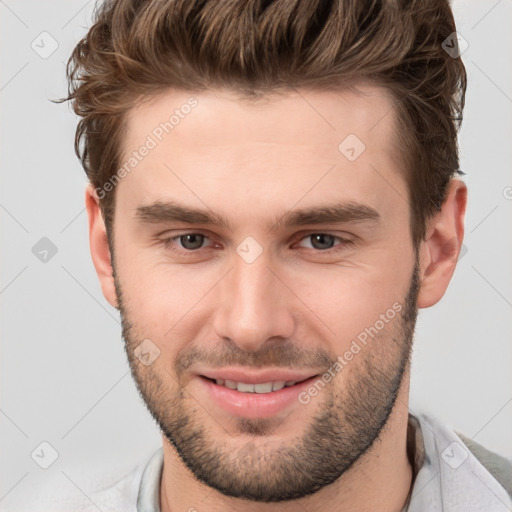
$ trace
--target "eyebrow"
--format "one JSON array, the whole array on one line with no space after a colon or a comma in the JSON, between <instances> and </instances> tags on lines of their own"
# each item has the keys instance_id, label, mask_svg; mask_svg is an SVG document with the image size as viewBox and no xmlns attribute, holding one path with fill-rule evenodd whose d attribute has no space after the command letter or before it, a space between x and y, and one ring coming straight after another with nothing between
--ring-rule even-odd
<instances>
[{"instance_id":1,"label":"eyebrow","mask_svg":"<svg viewBox=\"0 0 512 512\"><path fill-rule=\"evenodd\" d=\"M271 222L268 226L269 230L274 230L280 227L294 227L313 224L324 224L369 221L377 222L380 218L380 214L373 208L364 204L349 202L339 202L337 203L288 211ZM233 231L233 225L227 218L210 210L192 208L173 201L158 201L151 204L136 207L135 218L142 223L152 223L179 222L189 224L197 224L216 225Z\"/></svg>"}]
</instances>

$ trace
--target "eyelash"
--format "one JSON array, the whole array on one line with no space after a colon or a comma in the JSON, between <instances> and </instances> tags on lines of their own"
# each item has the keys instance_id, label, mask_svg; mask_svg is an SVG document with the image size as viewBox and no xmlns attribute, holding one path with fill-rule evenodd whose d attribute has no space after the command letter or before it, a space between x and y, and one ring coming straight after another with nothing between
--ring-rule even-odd
<instances>
[{"instance_id":1,"label":"eyelash","mask_svg":"<svg viewBox=\"0 0 512 512\"><path fill-rule=\"evenodd\" d=\"M164 248L170 250L173 254L182 255L187 255L199 252L206 247L203 247L193 250L185 249L177 249L172 243L183 236L190 235L200 235L211 241L206 233L199 231L192 232L185 232L162 240ZM324 250L311 248L315 253L323 253L330 254L334 252L342 250L347 247L354 245L354 241L346 239L342 237L323 232L311 232L302 236L293 242L299 241L299 242L314 235L328 235L341 242L338 246L342 246L342 249L336 249L337 246Z\"/></svg>"}]
</instances>

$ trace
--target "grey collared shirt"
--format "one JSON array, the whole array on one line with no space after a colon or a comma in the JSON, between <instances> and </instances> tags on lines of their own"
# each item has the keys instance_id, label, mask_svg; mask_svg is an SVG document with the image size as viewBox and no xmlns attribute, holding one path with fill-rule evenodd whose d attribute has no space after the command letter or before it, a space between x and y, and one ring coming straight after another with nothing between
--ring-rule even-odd
<instances>
[{"instance_id":1,"label":"grey collared shirt","mask_svg":"<svg viewBox=\"0 0 512 512\"><path fill-rule=\"evenodd\" d=\"M410 414L407 435L407 452L413 468L414 477L408 499L402 512L512 512L512 500L503 487L469 450L457 434L430 414ZM74 485L59 471L56 475L56 481L46 483L40 493L33 489L27 503L22 503L14 512L96 512L100 510L116 512L160 512L160 488L163 466L163 451L161 447L146 460L129 470L110 471L98 469L84 471L83 475L78 476L78 471L69 471L78 484Z\"/></svg>"},{"instance_id":2,"label":"grey collared shirt","mask_svg":"<svg viewBox=\"0 0 512 512\"><path fill-rule=\"evenodd\" d=\"M403 512L510 512L512 508L512 500L504 489L473 455L453 430L444 425L431 415L423 414L409 414L407 449L413 468L414 476L413 485ZM163 449L159 448L151 457L142 474L137 500L137 512L160 512L159 499L161 477L163 466Z\"/></svg>"}]
</instances>

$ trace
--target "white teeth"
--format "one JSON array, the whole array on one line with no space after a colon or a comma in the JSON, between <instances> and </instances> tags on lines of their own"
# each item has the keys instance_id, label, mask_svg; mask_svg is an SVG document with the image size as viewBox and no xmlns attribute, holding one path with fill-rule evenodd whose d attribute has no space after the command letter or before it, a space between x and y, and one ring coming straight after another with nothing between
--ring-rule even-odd
<instances>
[{"instance_id":1,"label":"white teeth","mask_svg":"<svg viewBox=\"0 0 512 512\"><path fill-rule=\"evenodd\" d=\"M273 385L272 381L267 383L257 384L254 385L254 392L257 393L269 393L273 391Z\"/></svg>"},{"instance_id":2,"label":"white teeth","mask_svg":"<svg viewBox=\"0 0 512 512\"><path fill-rule=\"evenodd\" d=\"M229 388L232 389L237 389L237 383L233 381L227 380L226 378L224 385Z\"/></svg>"},{"instance_id":3,"label":"white teeth","mask_svg":"<svg viewBox=\"0 0 512 512\"><path fill-rule=\"evenodd\" d=\"M285 381L277 381L273 383L272 387L272 391L276 391L281 389L285 387Z\"/></svg>"},{"instance_id":4,"label":"white teeth","mask_svg":"<svg viewBox=\"0 0 512 512\"><path fill-rule=\"evenodd\" d=\"M256 384L252 384L232 381L231 380L217 379L215 381L217 385L225 386L230 389L237 390L240 392L251 393L258 393L262 394L269 393L273 391L277 391L282 389L285 387L289 387L295 385L297 381L279 381Z\"/></svg>"},{"instance_id":5,"label":"white teeth","mask_svg":"<svg viewBox=\"0 0 512 512\"><path fill-rule=\"evenodd\" d=\"M253 393L255 390L255 386L254 384L238 383L237 384L237 390L241 392L246 392Z\"/></svg>"}]
</instances>

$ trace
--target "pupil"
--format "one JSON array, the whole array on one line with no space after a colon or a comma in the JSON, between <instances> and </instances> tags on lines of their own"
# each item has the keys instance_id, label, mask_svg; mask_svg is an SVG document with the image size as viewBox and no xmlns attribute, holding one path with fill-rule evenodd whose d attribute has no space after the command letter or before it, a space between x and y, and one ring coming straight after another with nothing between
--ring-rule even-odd
<instances>
[{"instance_id":1,"label":"pupil","mask_svg":"<svg viewBox=\"0 0 512 512\"><path fill-rule=\"evenodd\" d=\"M186 234L188 235L183 235L179 238L184 248L189 249L196 249L201 247L203 240L203 235L199 234Z\"/></svg>"},{"instance_id":2,"label":"pupil","mask_svg":"<svg viewBox=\"0 0 512 512\"><path fill-rule=\"evenodd\" d=\"M312 244L315 248L320 249L328 249L332 247L332 243L334 242L334 238L332 235L324 234L314 234L316 235L312 235Z\"/></svg>"}]
</instances>

